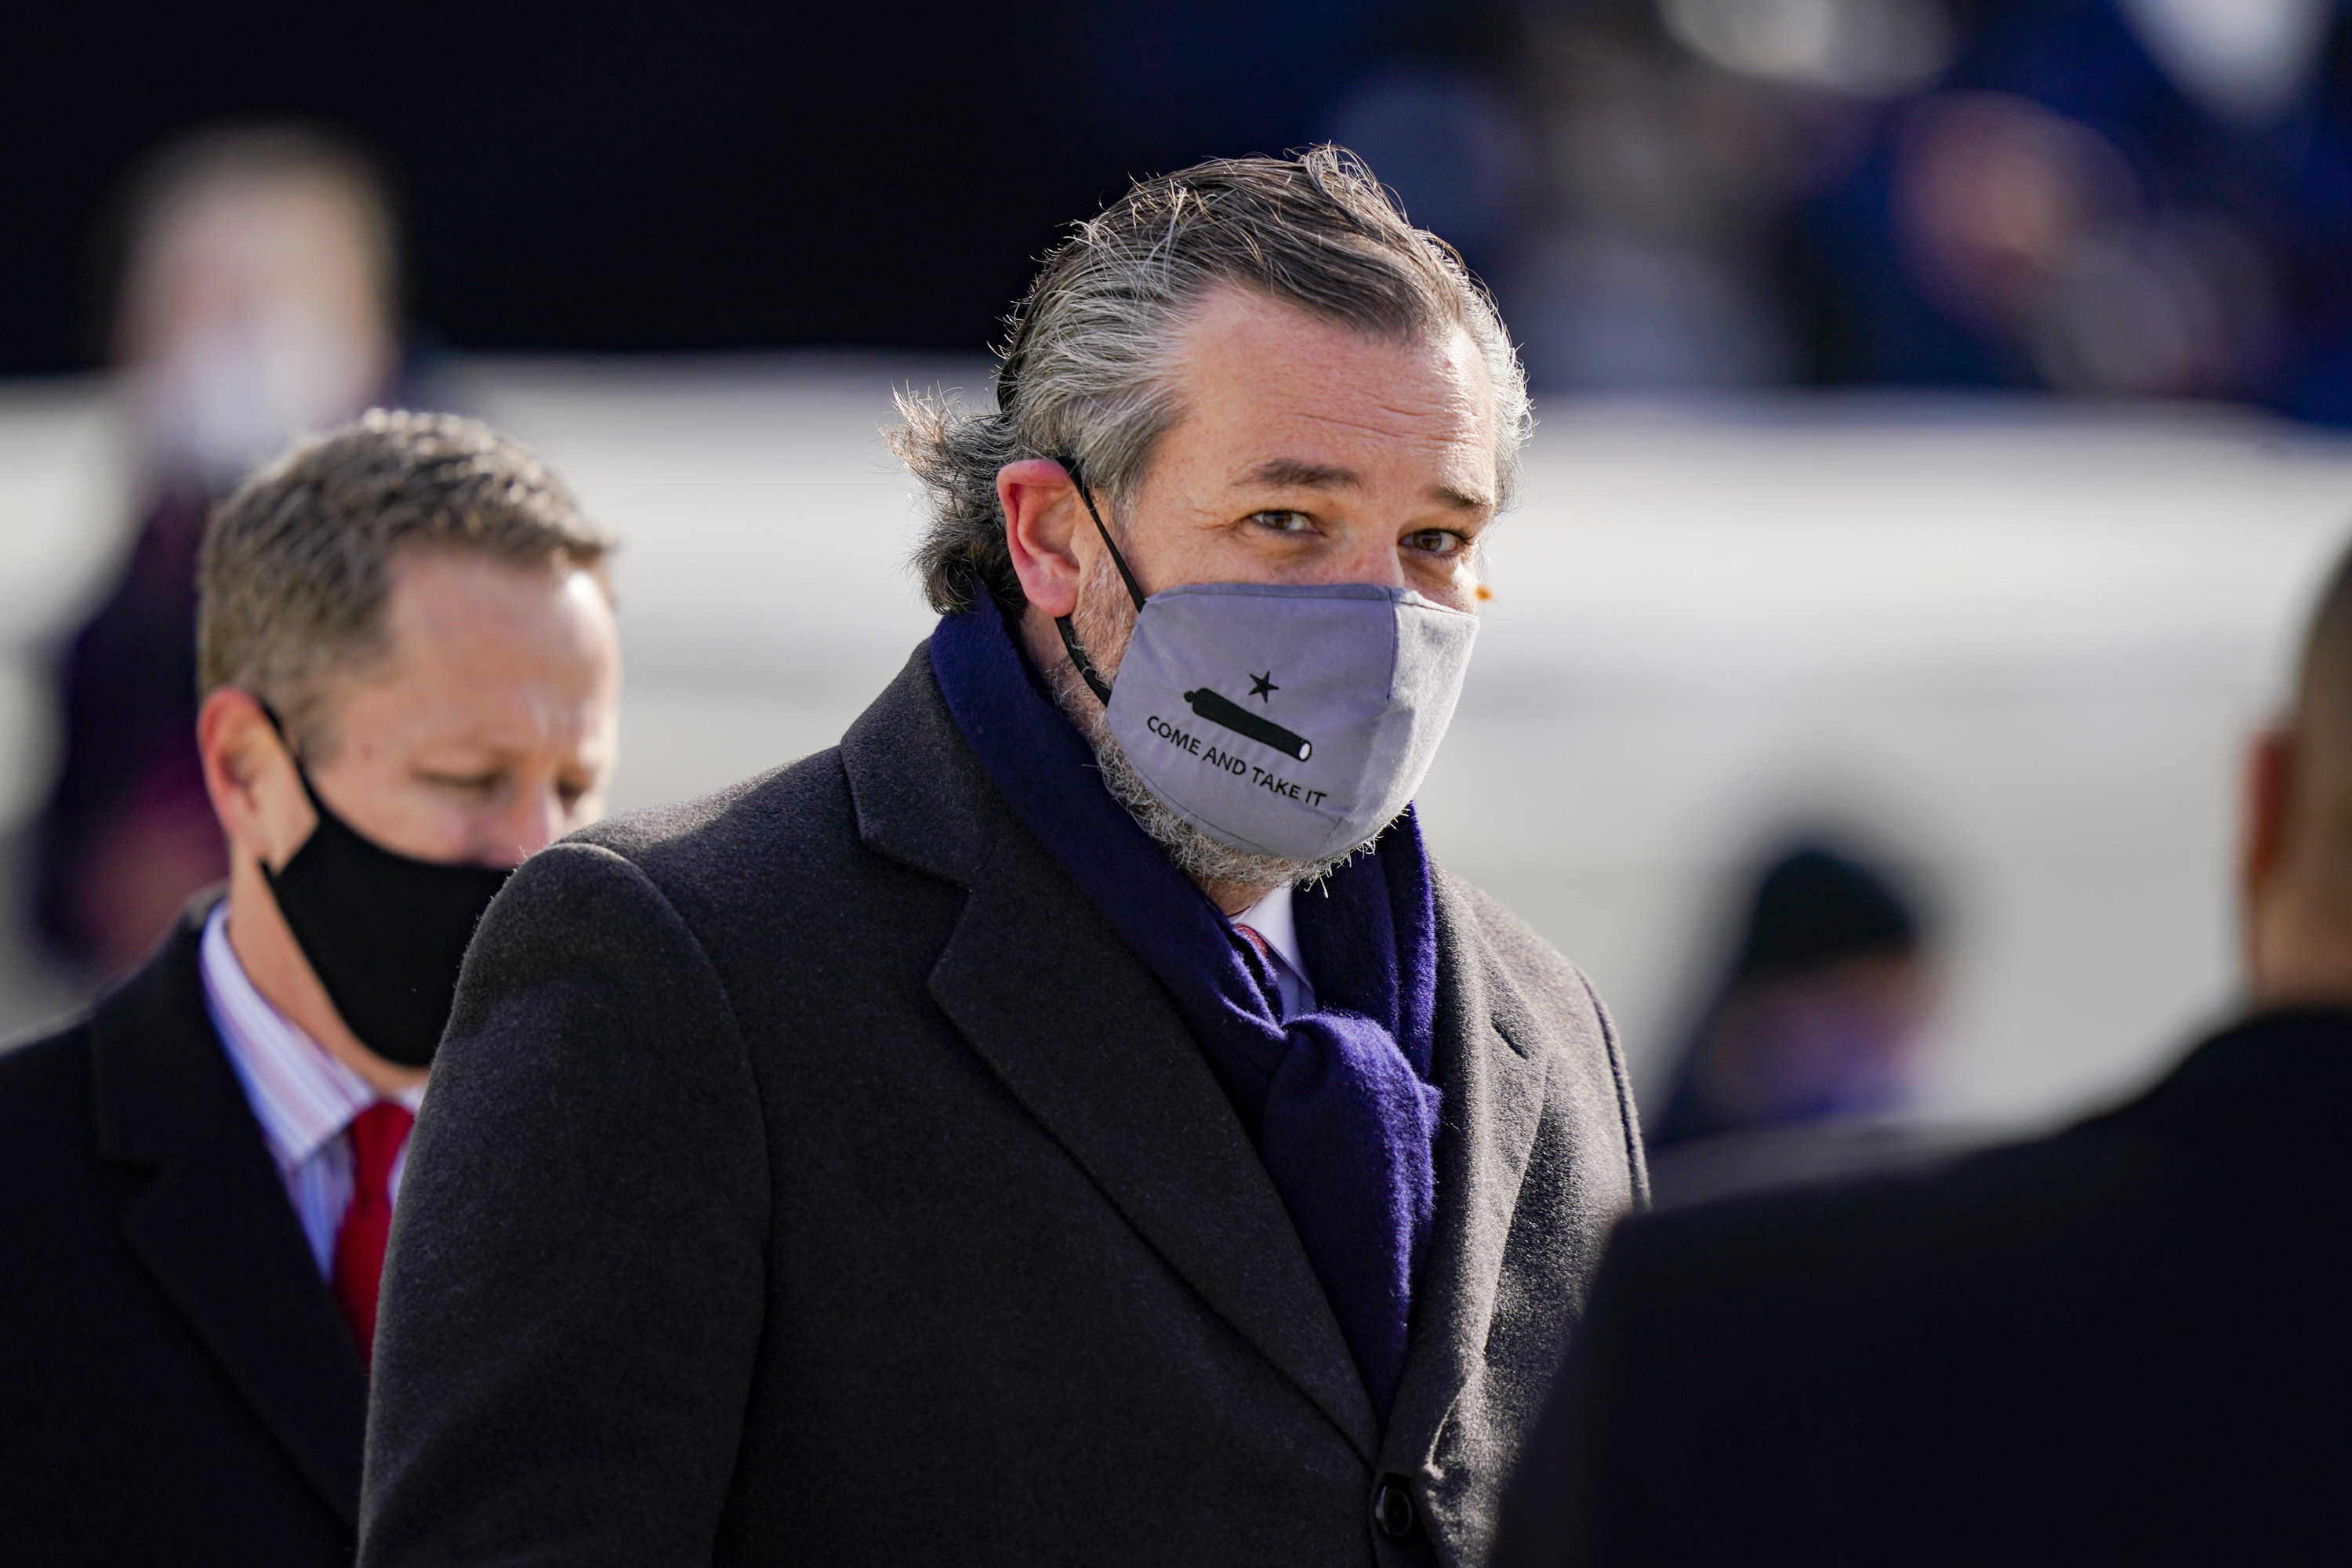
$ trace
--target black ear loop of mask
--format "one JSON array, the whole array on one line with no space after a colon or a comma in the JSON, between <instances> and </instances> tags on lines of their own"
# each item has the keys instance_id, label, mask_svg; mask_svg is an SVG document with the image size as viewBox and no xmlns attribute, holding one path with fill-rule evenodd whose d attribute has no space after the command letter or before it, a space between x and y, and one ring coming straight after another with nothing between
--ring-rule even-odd
<instances>
[{"instance_id":1,"label":"black ear loop of mask","mask_svg":"<svg viewBox=\"0 0 2352 1568\"><path fill-rule=\"evenodd\" d=\"M1061 460L1104 542L1139 615L1146 599L1125 559L1107 528L1074 458L1066 458ZM1111 699L1111 687L1098 673L1076 634L1070 615L1057 617L1055 623L1074 667L1095 695L1107 708Z\"/></svg>"},{"instance_id":2,"label":"black ear loop of mask","mask_svg":"<svg viewBox=\"0 0 2352 1568\"><path fill-rule=\"evenodd\" d=\"M328 806L316 790L307 766L293 742L289 731L271 704L257 696L255 700L295 771L298 781L315 815L322 825L331 819L341 822L341 818ZM302 847L298 845L295 853L299 854Z\"/></svg>"},{"instance_id":3,"label":"black ear loop of mask","mask_svg":"<svg viewBox=\"0 0 2352 1568\"><path fill-rule=\"evenodd\" d=\"M272 704L256 695L255 700L296 773L297 779L315 814L322 821L331 814L313 786L307 766L293 743L289 731Z\"/></svg>"}]
</instances>

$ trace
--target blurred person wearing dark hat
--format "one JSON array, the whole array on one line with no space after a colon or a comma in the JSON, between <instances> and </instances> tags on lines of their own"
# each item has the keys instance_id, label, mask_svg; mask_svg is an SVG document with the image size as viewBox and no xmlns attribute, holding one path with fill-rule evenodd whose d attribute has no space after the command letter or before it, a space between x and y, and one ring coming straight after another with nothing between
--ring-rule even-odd
<instances>
[{"instance_id":1,"label":"blurred person wearing dark hat","mask_svg":"<svg viewBox=\"0 0 2352 1568\"><path fill-rule=\"evenodd\" d=\"M1730 969L1694 1028L1648 1138L1654 1207L1664 1208L1766 1186L1862 1170L1937 1152L1945 1143L1901 1120L1911 1100L1911 1074L1932 1010L1934 983L1927 931L1914 901L1884 873L1854 856L1811 844L1778 856L1757 879Z\"/></svg>"},{"instance_id":2,"label":"blurred person wearing dark hat","mask_svg":"<svg viewBox=\"0 0 2352 1568\"><path fill-rule=\"evenodd\" d=\"M299 447L240 489L216 510L204 542L199 615L203 700L194 743L231 865L226 886L196 899L144 965L62 1029L0 1056L0 1552L11 1564L349 1563L354 1548L367 1384L383 1254L415 1111L476 920L521 858L598 815L616 742L618 646L600 563L608 543L583 522L568 492L529 452L482 426L447 416L382 414Z\"/></svg>"},{"instance_id":3,"label":"blurred person wearing dark hat","mask_svg":"<svg viewBox=\"0 0 2352 1568\"><path fill-rule=\"evenodd\" d=\"M1726 1202L1627 1223L1612 1245L1569 1373L1516 1487L1498 1563L2336 1563L2347 1552L2345 1479L2352 1466L2352 555L2337 566L2308 635L2290 716L2253 745L2246 775L2241 864L2245 1010L2138 1099L2046 1139L1975 1154L1934 1172Z\"/></svg>"},{"instance_id":4,"label":"blurred person wearing dark hat","mask_svg":"<svg viewBox=\"0 0 2352 1568\"><path fill-rule=\"evenodd\" d=\"M1450 250L1411 226L1354 159L1328 147L1292 159L1218 161L1138 184L1047 258L1019 315L989 411L910 400L898 449L933 494L919 568L941 620L839 746L704 800L619 819L533 858L486 921L469 958L391 1253L360 1553L372 1568L497 1558L583 1562L1386 1563L1475 1562L1611 1220L1642 1194L1641 1153L1620 1051L1587 981L1524 925L1430 859L1409 804L1450 720L1477 624L1479 540L1507 497L1527 404L1503 325Z\"/></svg>"},{"instance_id":5,"label":"blurred person wearing dark hat","mask_svg":"<svg viewBox=\"0 0 2352 1568\"><path fill-rule=\"evenodd\" d=\"M31 893L35 931L50 952L97 980L115 977L143 955L190 895L227 870L195 748L195 561L208 508L299 434L340 426L387 395L399 377L394 243L389 208L374 174L351 152L305 129L259 128L205 133L168 146L133 179L124 203L110 352L121 370L127 422L127 479L148 510L112 587L65 649L58 670L62 755L50 798L33 830Z\"/></svg>"}]
</instances>

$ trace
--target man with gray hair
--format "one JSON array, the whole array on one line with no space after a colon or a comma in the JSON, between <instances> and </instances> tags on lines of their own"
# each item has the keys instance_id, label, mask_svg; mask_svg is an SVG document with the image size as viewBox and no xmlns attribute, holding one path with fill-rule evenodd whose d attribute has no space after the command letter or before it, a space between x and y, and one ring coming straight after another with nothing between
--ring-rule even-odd
<instances>
[{"instance_id":1,"label":"man with gray hair","mask_svg":"<svg viewBox=\"0 0 2352 1568\"><path fill-rule=\"evenodd\" d=\"M600 562L608 545L535 456L478 423L446 416L381 412L292 451L216 508L202 547L198 639L203 698L194 737L231 865L227 884L192 903L144 966L58 1032L0 1056L0 1552L13 1564L348 1564L355 1544L368 1370L389 1220L403 1184L404 1150L475 922L520 858L599 814L616 745L618 650Z\"/></svg>"},{"instance_id":2,"label":"man with gray hair","mask_svg":"<svg viewBox=\"0 0 2352 1568\"><path fill-rule=\"evenodd\" d=\"M1528 405L1502 323L1448 248L1411 226L1351 158L1328 148L1295 159L1216 162L1139 184L1048 258L1016 319L991 413L910 400L898 446L936 502L919 559L939 628L837 748L706 800L616 822L534 858L491 910L469 960L393 1250L363 1514L362 1563L1344 1563L1474 1562L1608 1226L1643 1184L1622 1059L1590 985L1528 929L1428 858L1410 804L1453 710L1475 630L1479 539L1506 499Z\"/></svg>"}]
</instances>

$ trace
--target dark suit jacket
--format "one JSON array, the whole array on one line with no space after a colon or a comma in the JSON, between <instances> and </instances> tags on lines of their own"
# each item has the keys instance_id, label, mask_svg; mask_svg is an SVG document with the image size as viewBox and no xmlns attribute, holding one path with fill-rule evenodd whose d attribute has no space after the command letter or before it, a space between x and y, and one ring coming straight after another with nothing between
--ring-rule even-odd
<instances>
[{"instance_id":1,"label":"dark suit jacket","mask_svg":"<svg viewBox=\"0 0 2352 1568\"><path fill-rule=\"evenodd\" d=\"M2352 1560L2352 1014L2306 1012L2259 1017L2210 1041L2138 1101L2047 1140L1975 1156L1931 1174L1723 1205L1630 1222L1610 1251L1569 1383L1529 1458L1497 1563L2279 1563Z\"/></svg>"},{"instance_id":2,"label":"dark suit jacket","mask_svg":"<svg viewBox=\"0 0 2352 1568\"><path fill-rule=\"evenodd\" d=\"M532 858L491 908L471 952L404 1182L380 1333L361 1548L364 1563L1368 1563L1376 1554L1370 1504L1381 1476L1404 1477L1426 1526L1403 1552L1459 1563L1483 1556L1501 1482L1540 1403L1608 1228L1642 1181L1617 1044L1581 975L1471 888L1440 875L1439 1208L1402 1386L1384 1433L1272 1184L1168 994L1016 817L961 741L921 651L837 748L708 800L606 823Z\"/></svg>"},{"instance_id":3,"label":"dark suit jacket","mask_svg":"<svg viewBox=\"0 0 2352 1568\"><path fill-rule=\"evenodd\" d=\"M58 1033L0 1055L0 1559L13 1564L334 1564L352 1561L366 1389L360 1356L321 1279L273 1161L205 1009L197 954L206 900L190 911L145 966Z\"/></svg>"}]
</instances>

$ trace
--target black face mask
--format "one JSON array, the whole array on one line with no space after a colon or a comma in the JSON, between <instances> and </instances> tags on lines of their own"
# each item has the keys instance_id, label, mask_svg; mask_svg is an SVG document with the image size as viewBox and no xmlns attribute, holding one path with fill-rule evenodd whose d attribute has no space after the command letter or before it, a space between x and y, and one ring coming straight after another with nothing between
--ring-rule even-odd
<instances>
[{"instance_id":1,"label":"black face mask","mask_svg":"<svg viewBox=\"0 0 2352 1568\"><path fill-rule=\"evenodd\" d=\"M316 827L280 870L261 869L285 921L344 1023L368 1049L403 1067L428 1067L450 1013L462 959L478 922L511 870L474 865L429 862L397 854L362 836L326 805L289 743L287 750L318 820ZM268 714L283 743L285 730Z\"/></svg>"}]
</instances>

